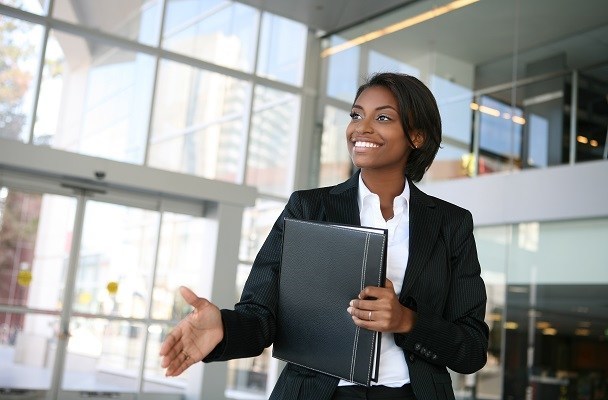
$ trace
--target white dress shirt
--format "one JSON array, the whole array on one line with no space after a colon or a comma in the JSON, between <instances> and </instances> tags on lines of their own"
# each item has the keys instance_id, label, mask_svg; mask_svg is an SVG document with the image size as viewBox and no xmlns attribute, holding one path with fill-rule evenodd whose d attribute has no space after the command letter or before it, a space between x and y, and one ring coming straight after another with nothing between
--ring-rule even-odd
<instances>
[{"instance_id":1,"label":"white dress shirt","mask_svg":"<svg viewBox=\"0 0 608 400\"><path fill-rule=\"evenodd\" d=\"M358 197L361 225L371 227L388 229L387 262L387 278L392 281L397 296L399 296L402 286L409 254L409 207L410 191L407 179L403 192L394 199L393 206L394 217L386 221L381 213L379 196L371 192L365 185L360 175L359 177L359 193ZM382 385L390 387L400 387L410 382L409 372L403 350L396 345L392 333L382 333L380 361L378 382L372 382L373 385ZM352 385L351 382L341 380L339 385Z\"/></svg>"}]
</instances>

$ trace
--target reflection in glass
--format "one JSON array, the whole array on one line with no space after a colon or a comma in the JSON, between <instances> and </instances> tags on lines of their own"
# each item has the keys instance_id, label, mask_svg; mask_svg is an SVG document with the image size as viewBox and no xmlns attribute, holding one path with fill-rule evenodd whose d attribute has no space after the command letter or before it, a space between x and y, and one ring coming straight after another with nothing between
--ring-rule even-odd
<instances>
[{"instance_id":1,"label":"reflection in glass","mask_svg":"<svg viewBox=\"0 0 608 400\"><path fill-rule=\"evenodd\" d=\"M258 63L256 73L260 76L301 87L303 76L307 29L305 25L268 13L263 13Z\"/></svg>"},{"instance_id":2,"label":"reflection in glass","mask_svg":"<svg viewBox=\"0 0 608 400\"><path fill-rule=\"evenodd\" d=\"M0 137L25 142L29 141L29 131L31 120L39 56L43 34L42 26L31 24L27 22L0 15L0 80L1 84L0 95Z\"/></svg>"},{"instance_id":3,"label":"reflection in glass","mask_svg":"<svg viewBox=\"0 0 608 400\"><path fill-rule=\"evenodd\" d=\"M64 390L77 391L110 391L114 392L123 391L136 392L143 345L144 325L125 321L110 321L102 319L73 318L70 325L70 337L66 359L62 386Z\"/></svg>"},{"instance_id":4,"label":"reflection in glass","mask_svg":"<svg viewBox=\"0 0 608 400\"><path fill-rule=\"evenodd\" d=\"M262 86L255 87L252 124L248 149L246 183L257 187L260 191L281 196L288 196L292 189L293 170L295 167L295 153L297 142L299 114L300 108L300 98L296 95Z\"/></svg>"},{"instance_id":5,"label":"reflection in glass","mask_svg":"<svg viewBox=\"0 0 608 400\"><path fill-rule=\"evenodd\" d=\"M522 168L521 163L523 128L526 122L521 108L513 107L507 102L502 100L498 97L484 95L475 103L471 103L471 107L479 117L479 144L480 158L478 168L478 174L484 174Z\"/></svg>"},{"instance_id":6,"label":"reflection in glass","mask_svg":"<svg viewBox=\"0 0 608 400\"><path fill-rule=\"evenodd\" d=\"M56 340L59 324L58 318L50 315L22 314L0 314L0 388L11 390L46 390L50 388ZM19 320L19 324L14 323Z\"/></svg>"},{"instance_id":7,"label":"reflection in glass","mask_svg":"<svg viewBox=\"0 0 608 400\"><path fill-rule=\"evenodd\" d=\"M347 179L351 176L352 168L352 162L347 148L345 132L347 126L350 121L350 110L345 110L326 105L324 115L322 140L320 152L320 163L319 186L327 186L339 183Z\"/></svg>"},{"instance_id":8,"label":"reflection in glass","mask_svg":"<svg viewBox=\"0 0 608 400\"><path fill-rule=\"evenodd\" d=\"M243 161L245 130L245 117L250 95L250 84L244 81L169 61L163 61L160 66L149 151L148 166L236 183L240 183Z\"/></svg>"},{"instance_id":9,"label":"reflection in glass","mask_svg":"<svg viewBox=\"0 0 608 400\"><path fill-rule=\"evenodd\" d=\"M74 311L126 317L145 318L147 314L147 305L151 294L150 279L153 269L159 220L159 213L113 204L89 201L86 208L74 298Z\"/></svg>"},{"instance_id":10,"label":"reflection in glass","mask_svg":"<svg viewBox=\"0 0 608 400\"><path fill-rule=\"evenodd\" d=\"M55 0L53 7L53 16L71 23L84 25L90 28L95 29L150 45L156 45L158 41L160 25L160 14L162 9L160 0L106 0L102 2L94 0Z\"/></svg>"},{"instance_id":11,"label":"reflection in glass","mask_svg":"<svg viewBox=\"0 0 608 400\"><path fill-rule=\"evenodd\" d=\"M58 311L62 309L63 282L70 250L76 203L75 199L55 195L26 193L0 186L0 304L24 306L33 308ZM10 330L21 329L23 325L18 321L6 322L4 314L0 313L0 323L5 323Z\"/></svg>"},{"instance_id":12,"label":"reflection in glass","mask_svg":"<svg viewBox=\"0 0 608 400\"><path fill-rule=\"evenodd\" d=\"M154 59L150 56L105 45L100 42L56 31L51 31L46 55L35 129L35 143L49 145L58 149L125 162L141 164L144 156L154 67Z\"/></svg>"},{"instance_id":13,"label":"reflection in glass","mask_svg":"<svg viewBox=\"0 0 608 400\"><path fill-rule=\"evenodd\" d=\"M470 176L473 167L469 149L460 145L454 145L444 142L439 149L434 161L424 176L424 182L428 182L437 181L460 178Z\"/></svg>"},{"instance_id":14,"label":"reflection in glass","mask_svg":"<svg viewBox=\"0 0 608 400\"><path fill-rule=\"evenodd\" d=\"M548 152L549 140L549 125L547 119L541 116L534 114L529 114L528 118L527 135L528 144L527 149L528 153L526 163L532 167L547 167L549 164Z\"/></svg>"},{"instance_id":15,"label":"reflection in glass","mask_svg":"<svg viewBox=\"0 0 608 400\"><path fill-rule=\"evenodd\" d=\"M471 101L473 94L470 81L468 85L463 81L458 83L433 74L431 81L430 88L435 95L441 116L442 128L442 144L433 163L424 178L426 182L459 178L469 176L472 169L470 161L470 155L472 132L473 126L472 122Z\"/></svg>"},{"instance_id":16,"label":"reflection in glass","mask_svg":"<svg viewBox=\"0 0 608 400\"><path fill-rule=\"evenodd\" d=\"M249 72L253 71L258 26L259 10L238 2L218 0L205 0L201 1L167 0L166 12L162 42L162 48L216 64Z\"/></svg>"}]
</instances>

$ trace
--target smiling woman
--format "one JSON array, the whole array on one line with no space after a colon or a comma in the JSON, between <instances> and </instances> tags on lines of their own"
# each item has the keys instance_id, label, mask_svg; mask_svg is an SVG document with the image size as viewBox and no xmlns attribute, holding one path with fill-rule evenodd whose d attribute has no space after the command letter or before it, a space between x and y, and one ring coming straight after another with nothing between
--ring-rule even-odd
<instances>
[{"instance_id":1,"label":"smiling woman","mask_svg":"<svg viewBox=\"0 0 608 400\"><path fill-rule=\"evenodd\" d=\"M272 229L254 262L240 300L233 309L221 309L184 287L180 293L195 310L169 333L160 350L167 376L178 376L198 362L222 361L258 355L275 341L278 308L284 219L313 220L388 229L386 286L382 287L369 286L356 293L345 308L358 328L382 332L378 380L371 387L360 387L347 380L288 363L277 382L269 399L296 399L347 400L360 395L368 399L400 398L410 400L454 399L448 368L461 373L472 373L482 368L486 361L488 342L488 327L484 322L486 293L476 252L471 214L462 208L425 194L415 186L431 164L441 141L441 121L433 95L421 81L406 74L383 73L372 76L357 92L346 132L347 144L357 171L350 179L338 185L294 192ZM338 270L353 269L353 265L334 265Z\"/></svg>"}]
</instances>

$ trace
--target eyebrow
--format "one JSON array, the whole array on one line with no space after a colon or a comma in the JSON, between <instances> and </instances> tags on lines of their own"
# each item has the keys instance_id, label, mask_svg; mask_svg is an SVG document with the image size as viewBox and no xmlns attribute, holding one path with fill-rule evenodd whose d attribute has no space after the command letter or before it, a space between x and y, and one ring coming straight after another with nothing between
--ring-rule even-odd
<instances>
[{"instance_id":1,"label":"eyebrow","mask_svg":"<svg viewBox=\"0 0 608 400\"><path fill-rule=\"evenodd\" d=\"M390 109L396 111L394 112L398 112L399 111L392 106L390 105L384 105L376 108L375 110L378 111L386 109ZM359 105L355 104L351 107L354 108L355 108L363 110L363 107Z\"/></svg>"}]
</instances>

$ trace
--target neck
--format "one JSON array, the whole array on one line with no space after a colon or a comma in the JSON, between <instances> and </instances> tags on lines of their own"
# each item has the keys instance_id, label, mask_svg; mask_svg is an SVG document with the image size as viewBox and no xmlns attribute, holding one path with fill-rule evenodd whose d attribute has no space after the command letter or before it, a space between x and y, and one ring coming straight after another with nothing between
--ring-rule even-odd
<instances>
[{"instance_id":1,"label":"neck","mask_svg":"<svg viewBox=\"0 0 608 400\"><path fill-rule=\"evenodd\" d=\"M385 201L391 204L394 198L402 193L405 185L405 176L403 172L399 171L392 172L371 170L362 170L361 172L362 180L371 192L377 194L380 198L382 204Z\"/></svg>"}]
</instances>

